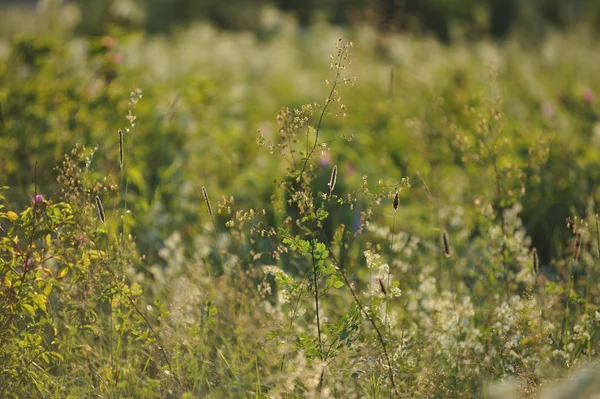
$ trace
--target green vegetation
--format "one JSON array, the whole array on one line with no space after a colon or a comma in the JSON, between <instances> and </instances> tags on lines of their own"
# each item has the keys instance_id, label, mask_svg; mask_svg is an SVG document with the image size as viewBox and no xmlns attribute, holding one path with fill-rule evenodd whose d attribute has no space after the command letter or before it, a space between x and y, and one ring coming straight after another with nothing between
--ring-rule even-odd
<instances>
[{"instance_id":1,"label":"green vegetation","mask_svg":"<svg viewBox=\"0 0 600 399\"><path fill-rule=\"evenodd\" d=\"M72 16L71 4L37 16L42 23L0 40L0 177L0 292L0 398L141 397L331 398L444 397L585 397L599 392L597 367L600 347L600 232L596 205L600 195L600 121L595 93L600 93L600 48L594 35L584 29L550 34L534 46L515 37L499 44L485 39L467 42L459 33L449 46L429 37L382 33L364 24L340 29L323 23L301 28L288 16L272 9L262 11L255 32L226 32L201 23L164 36L150 36L125 26L111 26L110 33L96 38L73 34L74 23L58 26L47 21Z\"/></svg>"}]
</instances>

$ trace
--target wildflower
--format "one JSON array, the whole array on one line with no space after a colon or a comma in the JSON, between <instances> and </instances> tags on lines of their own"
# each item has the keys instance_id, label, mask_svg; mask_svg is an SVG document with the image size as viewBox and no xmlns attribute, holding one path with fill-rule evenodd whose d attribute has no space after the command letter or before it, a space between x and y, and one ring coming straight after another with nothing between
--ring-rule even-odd
<instances>
[{"instance_id":1,"label":"wildflower","mask_svg":"<svg viewBox=\"0 0 600 399\"><path fill-rule=\"evenodd\" d=\"M24 262L22 266L25 272L31 270L32 266L34 266L34 260L28 257L25 262Z\"/></svg>"},{"instance_id":2,"label":"wildflower","mask_svg":"<svg viewBox=\"0 0 600 399\"><path fill-rule=\"evenodd\" d=\"M329 151L326 151L322 152L320 157L319 162L322 167L326 167L330 165L331 161L331 155Z\"/></svg>"},{"instance_id":3,"label":"wildflower","mask_svg":"<svg viewBox=\"0 0 600 399\"><path fill-rule=\"evenodd\" d=\"M44 202L43 196L40 194L36 194L31 201L31 205L33 205L40 204Z\"/></svg>"},{"instance_id":4,"label":"wildflower","mask_svg":"<svg viewBox=\"0 0 600 399\"><path fill-rule=\"evenodd\" d=\"M583 100L589 104L591 105L592 104L595 102L595 95L593 91L590 89L588 88L584 90L583 96Z\"/></svg>"},{"instance_id":5,"label":"wildflower","mask_svg":"<svg viewBox=\"0 0 600 399\"><path fill-rule=\"evenodd\" d=\"M112 62L115 64L121 64L123 60L123 54L121 53L117 53L112 56Z\"/></svg>"}]
</instances>

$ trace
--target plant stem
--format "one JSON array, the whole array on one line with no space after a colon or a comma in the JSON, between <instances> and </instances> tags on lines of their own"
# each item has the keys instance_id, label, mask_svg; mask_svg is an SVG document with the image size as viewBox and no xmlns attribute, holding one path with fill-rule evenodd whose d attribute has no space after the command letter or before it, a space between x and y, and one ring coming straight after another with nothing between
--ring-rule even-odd
<instances>
[{"instance_id":1,"label":"plant stem","mask_svg":"<svg viewBox=\"0 0 600 399\"><path fill-rule=\"evenodd\" d=\"M393 373L392 363L391 363L383 336L374 319L365 309L352 285L349 281L344 271L340 266L335 256L331 250L331 245L329 240L325 234L323 234L329 250L329 255L339 274L350 291L356 304L375 330L385 358L389 371L389 378L395 395L399 396Z\"/></svg>"},{"instance_id":2,"label":"plant stem","mask_svg":"<svg viewBox=\"0 0 600 399\"><path fill-rule=\"evenodd\" d=\"M319 348L319 352L321 360L323 360L322 341L321 330L320 326L319 303L318 275L318 266L315 260L314 251L314 245L315 247L314 240L311 245L311 254L313 269L313 285L315 300L316 313L317 325L317 329Z\"/></svg>"},{"instance_id":3,"label":"plant stem","mask_svg":"<svg viewBox=\"0 0 600 399\"><path fill-rule=\"evenodd\" d=\"M302 169L300 173L297 178L299 182L306 169L308 162L312 156L318 144L318 139L321 126L324 116L328 107L332 100L333 93L334 93L337 86L338 80L340 76L341 66L341 62L343 58L346 51L341 51L339 57L336 69L336 75L332 85L332 87L321 112L317 126L315 130L315 139L311 149L307 152L303 165ZM307 134L307 145L308 143L308 132Z\"/></svg>"}]
</instances>

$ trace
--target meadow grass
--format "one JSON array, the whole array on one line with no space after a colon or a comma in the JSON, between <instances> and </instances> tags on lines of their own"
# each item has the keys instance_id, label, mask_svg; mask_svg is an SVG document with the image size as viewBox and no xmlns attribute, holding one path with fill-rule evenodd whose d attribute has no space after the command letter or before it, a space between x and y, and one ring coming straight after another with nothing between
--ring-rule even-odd
<instances>
[{"instance_id":1,"label":"meadow grass","mask_svg":"<svg viewBox=\"0 0 600 399\"><path fill-rule=\"evenodd\" d=\"M585 397L598 392L598 359L600 234L597 221L599 124L594 93L600 91L596 70L598 46L585 32L550 35L537 49L517 41L440 44L429 38L379 34L365 26L344 32L321 24L305 30L284 19L264 27L262 40L248 33L225 33L203 24L178 32L170 39L126 33L94 40L62 34L12 36L6 43L0 77L1 152L7 187L0 192L0 397L253 397L257 398L518 397Z\"/></svg>"}]
</instances>

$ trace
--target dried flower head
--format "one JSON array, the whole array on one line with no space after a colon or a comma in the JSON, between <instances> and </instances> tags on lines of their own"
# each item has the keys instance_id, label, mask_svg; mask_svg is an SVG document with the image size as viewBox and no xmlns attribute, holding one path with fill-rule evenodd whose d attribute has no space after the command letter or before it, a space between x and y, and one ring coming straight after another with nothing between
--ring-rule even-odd
<instances>
[{"instance_id":1,"label":"dried flower head","mask_svg":"<svg viewBox=\"0 0 600 399\"><path fill-rule=\"evenodd\" d=\"M334 166L332 172L329 183L328 182L329 191L329 195L331 195L335 186L337 178L337 166L338 165Z\"/></svg>"},{"instance_id":2,"label":"dried flower head","mask_svg":"<svg viewBox=\"0 0 600 399\"><path fill-rule=\"evenodd\" d=\"M394 212L396 212L398 208L399 204L399 193L397 190L394 197L393 204Z\"/></svg>"}]
</instances>

